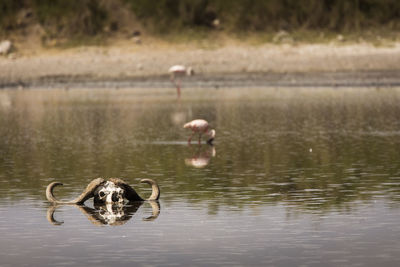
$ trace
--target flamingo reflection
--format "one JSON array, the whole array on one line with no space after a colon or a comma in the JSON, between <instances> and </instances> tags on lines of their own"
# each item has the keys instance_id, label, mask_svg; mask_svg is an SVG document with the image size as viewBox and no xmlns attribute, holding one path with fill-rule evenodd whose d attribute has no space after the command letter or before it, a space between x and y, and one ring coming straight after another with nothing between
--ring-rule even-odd
<instances>
[{"instance_id":1,"label":"flamingo reflection","mask_svg":"<svg viewBox=\"0 0 400 267\"><path fill-rule=\"evenodd\" d=\"M201 146L199 146L197 150L193 156L185 159L185 163L187 166L191 166L197 168L203 168L209 164L211 158L216 156L216 150L214 146L208 147L205 151L201 151Z\"/></svg>"},{"instance_id":2,"label":"flamingo reflection","mask_svg":"<svg viewBox=\"0 0 400 267\"><path fill-rule=\"evenodd\" d=\"M178 98L180 98L181 92L180 87L181 89L181 77L186 76L192 76L194 73L193 69L190 67L186 67L182 65L173 65L175 66L170 67L168 71L171 75L171 82L176 86Z\"/></svg>"}]
</instances>

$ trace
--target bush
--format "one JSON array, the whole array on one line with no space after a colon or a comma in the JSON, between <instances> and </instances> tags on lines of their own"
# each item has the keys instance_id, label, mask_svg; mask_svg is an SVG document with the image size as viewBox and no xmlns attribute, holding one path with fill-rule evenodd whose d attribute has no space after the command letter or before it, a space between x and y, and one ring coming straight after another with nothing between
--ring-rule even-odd
<instances>
[{"instance_id":1,"label":"bush","mask_svg":"<svg viewBox=\"0 0 400 267\"><path fill-rule=\"evenodd\" d=\"M389 26L394 29L399 29L400 13L400 1L396 0L271 0L160 0L125 0L131 7L135 14L152 28L164 31L186 27L208 27L215 18L220 19L225 27L234 31L269 31L274 31L282 29L290 30L301 29L321 29L337 31L350 30L358 30L369 27L380 26Z\"/></svg>"},{"instance_id":2,"label":"bush","mask_svg":"<svg viewBox=\"0 0 400 267\"><path fill-rule=\"evenodd\" d=\"M15 28L16 22L16 15L19 10L23 5L23 0L0 0L0 31L12 30Z\"/></svg>"},{"instance_id":3,"label":"bush","mask_svg":"<svg viewBox=\"0 0 400 267\"><path fill-rule=\"evenodd\" d=\"M94 35L101 32L107 19L107 12L100 6L98 1L94 0L34 0L32 4L40 24L53 35L65 35L69 36L74 35Z\"/></svg>"},{"instance_id":4,"label":"bush","mask_svg":"<svg viewBox=\"0 0 400 267\"><path fill-rule=\"evenodd\" d=\"M106 25L110 25L109 19L114 9L106 6L107 1L115 1L111 4L124 8L127 4L129 9L144 27L158 33L176 32L185 29L190 29L206 31L214 27L213 22L218 18L224 30L236 33L251 31L270 32L281 30L297 30L350 31L382 27L392 30L400 30L400 0L395 0L0 0L0 33L14 30L22 26L18 24L18 12L23 9L28 9L32 11L35 18L51 37L91 36L101 34L104 30ZM112 23L118 25L118 19Z\"/></svg>"}]
</instances>

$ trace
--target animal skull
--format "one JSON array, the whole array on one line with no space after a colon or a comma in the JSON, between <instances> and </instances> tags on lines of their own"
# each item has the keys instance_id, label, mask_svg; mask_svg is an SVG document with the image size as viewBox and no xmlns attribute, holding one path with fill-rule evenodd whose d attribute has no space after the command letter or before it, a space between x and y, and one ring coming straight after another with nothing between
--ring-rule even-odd
<instances>
[{"instance_id":1,"label":"animal skull","mask_svg":"<svg viewBox=\"0 0 400 267\"><path fill-rule=\"evenodd\" d=\"M107 181L98 192L97 195L99 202L110 203L122 203L124 202L124 198L125 190L120 187L116 185L112 182L111 181Z\"/></svg>"}]
</instances>

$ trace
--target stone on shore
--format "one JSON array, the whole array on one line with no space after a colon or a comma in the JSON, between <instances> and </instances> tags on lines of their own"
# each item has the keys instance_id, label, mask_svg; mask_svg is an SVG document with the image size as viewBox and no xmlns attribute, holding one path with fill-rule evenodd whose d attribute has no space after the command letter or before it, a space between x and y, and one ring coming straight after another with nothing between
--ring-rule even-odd
<instances>
[{"instance_id":1,"label":"stone on shore","mask_svg":"<svg viewBox=\"0 0 400 267\"><path fill-rule=\"evenodd\" d=\"M11 41L7 40L3 40L5 41L0 42L0 55L6 55L10 53L12 48L12 44Z\"/></svg>"}]
</instances>

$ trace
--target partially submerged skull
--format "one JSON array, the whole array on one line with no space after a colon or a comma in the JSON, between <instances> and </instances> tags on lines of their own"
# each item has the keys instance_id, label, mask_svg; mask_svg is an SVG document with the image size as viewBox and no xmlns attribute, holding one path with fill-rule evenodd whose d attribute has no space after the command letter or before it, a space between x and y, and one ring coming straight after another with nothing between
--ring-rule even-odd
<instances>
[{"instance_id":1,"label":"partially submerged skull","mask_svg":"<svg viewBox=\"0 0 400 267\"><path fill-rule=\"evenodd\" d=\"M112 203L123 203L124 201L124 193L125 195L124 189L114 183L110 181L107 181L100 189L95 196L95 202Z\"/></svg>"}]
</instances>

